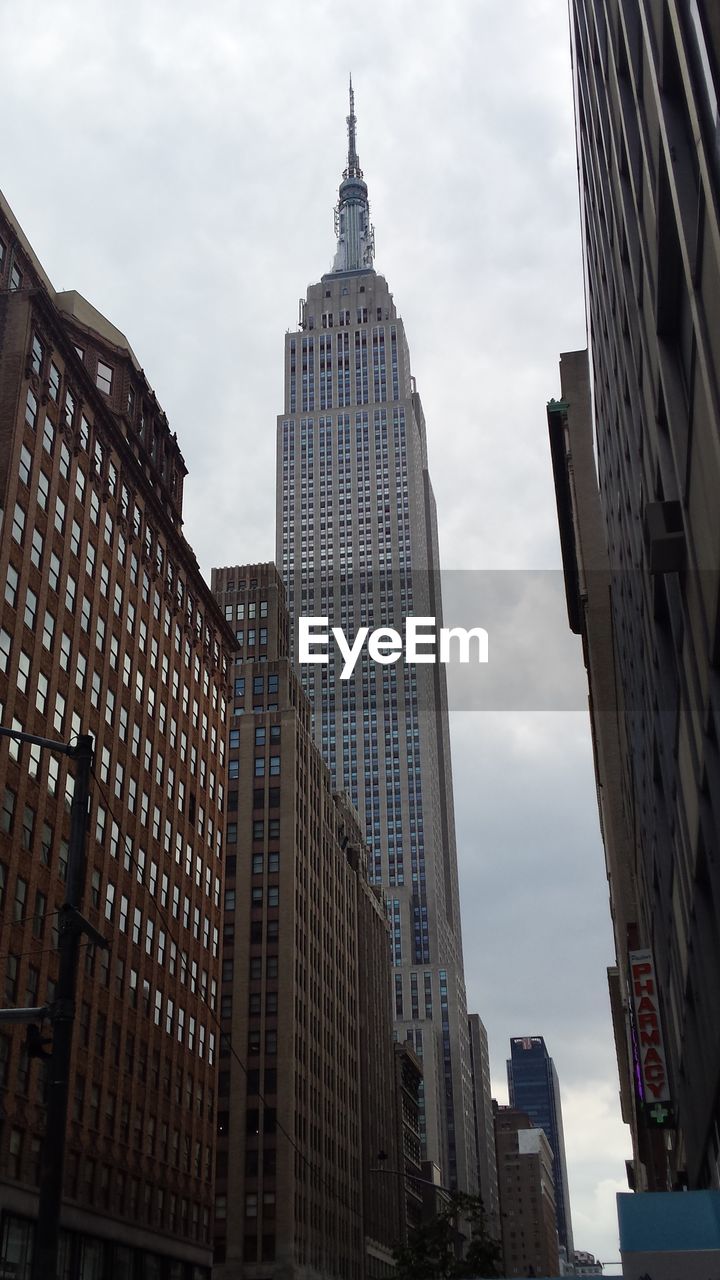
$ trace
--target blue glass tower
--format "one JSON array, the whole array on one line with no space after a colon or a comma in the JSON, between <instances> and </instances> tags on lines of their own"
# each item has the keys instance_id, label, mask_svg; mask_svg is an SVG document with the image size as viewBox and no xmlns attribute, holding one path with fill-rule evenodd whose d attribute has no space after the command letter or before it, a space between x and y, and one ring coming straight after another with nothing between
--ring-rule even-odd
<instances>
[{"instance_id":1,"label":"blue glass tower","mask_svg":"<svg viewBox=\"0 0 720 1280\"><path fill-rule=\"evenodd\" d=\"M507 1062L507 1069L510 1105L528 1115L536 1127L543 1129L553 1151L553 1169L555 1188L557 1226L560 1245L565 1248L568 1259L572 1260L573 1242L559 1084L554 1064L542 1037L511 1038L511 1057Z\"/></svg>"}]
</instances>

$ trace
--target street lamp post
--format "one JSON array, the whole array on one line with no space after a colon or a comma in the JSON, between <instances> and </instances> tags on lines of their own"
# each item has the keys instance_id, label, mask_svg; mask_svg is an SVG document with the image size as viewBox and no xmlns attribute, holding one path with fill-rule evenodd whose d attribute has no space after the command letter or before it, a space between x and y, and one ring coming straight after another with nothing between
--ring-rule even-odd
<instances>
[{"instance_id":1,"label":"street lamp post","mask_svg":"<svg viewBox=\"0 0 720 1280\"><path fill-rule=\"evenodd\" d=\"M44 1008L0 1011L1 1021L33 1021L46 1015L53 1023L53 1041L49 1064L46 1115L46 1130L41 1153L38 1214L33 1253L32 1280L57 1280L59 1224L64 1162L69 1079L80 935L86 933L97 946L106 947L108 943L80 913L85 877L85 844L87 828L90 778L93 760L93 738L84 734L68 744L0 726L0 735L36 745L75 760L77 766L71 811L65 901L59 912L59 972L54 1003Z\"/></svg>"}]
</instances>

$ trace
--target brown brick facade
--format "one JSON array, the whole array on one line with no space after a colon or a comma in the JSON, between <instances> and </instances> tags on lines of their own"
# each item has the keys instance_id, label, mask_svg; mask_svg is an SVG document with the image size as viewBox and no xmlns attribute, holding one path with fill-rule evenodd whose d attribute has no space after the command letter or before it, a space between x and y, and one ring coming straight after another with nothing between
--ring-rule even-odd
<instances>
[{"instance_id":1,"label":"brown brick facade","mask_svg":"<svg viewBox=\"0 0 720 1280\"><path fill-rule=\"evenodd\" d=\"M209 1265L217 1066L225 735L228 633L180 529L184 462L164 417L123 336L76 294L55 295L3 202L0 211L0 492L4 511L0 578L5 585L0 617L0 699L3 725L67 742L75 733L92 733L95 743L83 912L110 942L108 952L83 944L76 1008L65 1173L63 1260L71 1267L79 1250L120 1268L136 1250L149 1276L165 1257L163 1277L204 1276ZM70 781L64 757L0 741L1 1006L41 1005L52 998L57 973L56 932L66 870ZM41 1065L26 1056L23 1026L0 1026L0 1208L3 1212L3 1248L23 1251L23 1223L34 1217L44 1110Z\"/></svg>"}]
</instances>

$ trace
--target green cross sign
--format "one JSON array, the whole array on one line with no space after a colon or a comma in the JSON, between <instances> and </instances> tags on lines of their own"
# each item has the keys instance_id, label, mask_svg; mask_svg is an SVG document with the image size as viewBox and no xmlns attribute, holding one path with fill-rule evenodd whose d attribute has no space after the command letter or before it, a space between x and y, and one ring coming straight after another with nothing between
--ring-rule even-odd
<instances>
[{"instance_id":1,"label":"green cross sign","mask_svg":"<svg viewBox=\"0 0 720 1280\"><path fill-rule=\"evenodd\" d=\"M656 1103L653 1109L649 1113L650 1117L661 1126L670 1113L661 1103Z\"/></svg>"}]
</instances>

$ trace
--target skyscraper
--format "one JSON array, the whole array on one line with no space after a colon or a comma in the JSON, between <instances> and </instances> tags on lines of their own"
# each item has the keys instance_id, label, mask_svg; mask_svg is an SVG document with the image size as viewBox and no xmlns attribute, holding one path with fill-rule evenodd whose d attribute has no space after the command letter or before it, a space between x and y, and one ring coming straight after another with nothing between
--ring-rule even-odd
<instances>
[{"instance_id":1,"label":"skyscraper","mask_svg":"<svg viewBox=\"0 0 720 1280\"><path fill-rule=\"evenodd\" d=\"M219 1106L214 1272L218 1280L265 1278L269 1267L287 1277L310 1274L368 1280L392 1274L391 1251L401 1237L397 1171L395 1076L389 981L388 927L378 890L368 884L365 852L356 814L344 795L332 794L329 773L311 733L311 710L288 654L288 620L282 583L274 564L213 569L212 586L236 632L232 721L228 747L228 809L221 1009L223 1040L220 1047ZM385 1150L393 1176L377 1174L379 1151Z\"/></svg>"},{"instance_id":2,"label":"skyscraper","mask_svg":"<svg viewBox=\"0 0 720 1280\"><path fill-rule=\"evenodd\" d=\"M630 1022L627 1053L618 1035L620 1066L635 1100L625 1117L640 1120L640 1162L633 1175L634 1185L717 1187L720 1183L720 862L720 685L717 678L720 649L720 345L720 179L718 103L720 99L720 12L714 0L646 0L641 4L572 0L571 22L592 402L602 523L609 564L612 655L619 727L617 767L607 773L602 720L593 715L598 772L613 786L613 806L626 822L604 832L610 867L623 869L632 893L615 916L618 970L616 1026ZM591 687L599 648L609 642L586 615ZM583 413L582 390L567 396L576 454ZM627 983L630 955L646 966L638 982Z\"/></svg>"},{"instance_id":3,"label":"skyscraper","mask_svg":"<svg viewBox=\"0 0 720 1280\"><path fill-rule=\"evenodd\" d=\"M181 532L184 461L164 414L125 337L78 293L55 291L8 206L0 195L0 506L4 513L0 558L4 595L0 608L0 709L3 726L63 743L82 733L95 741L81 912L109 943L107 951L82 942L69 1077L69 1107L60 1231L60 1275L167 1275L182 1280L209 1278L215 1122L216 1030L221 904L225 720L228 654L233 638ZM75 771L51 749L1 738L0 747L0 1005L37 1008L54 1002L58 975L57 941L68 876L69 803ZM29 1057L23 1025L0 1026L0 1274L28 1278L46 1124L45 1066Z\"/></svg>"},{"instance_id":4,"label":"skyscraper","mask_svg":"<svg viewBox=\"0 0 720 1280\"><path fill-rule=\"evenodd\" d=\"M404 329L385 279L373 268L374 240L369 215L368 190L359 163L351 85L348 154L336 215L337 249L332 269L301 299L299 328L285 341L285 406L278 420L277 557L287 588L291 616L323 616L352 636L360 625L402 627L407 614L440 618L437 528L422 407L412 375ZM363 654L351 679L343 680L331 654L329 665L305 666L302 678L314 708L314 730L336 787L346 790L360 814L370 848L370 876L385 892L392 932L393 992L397 1037L410 1040L424 1064L421 1122L424 1154L441 1166L446 1183L476 1189L476 1165L444 668L439 666L379 665Z\"/></svg>"},{"instance_id":5,"label":"skyscraper","mask_svg":"<svg viewBox=\"0 0 720 1280\"><path fill-rule=\"evenodd\" d=\"M535 1126L544 1131L553 1153L553 1174L557 1228L560 1245L566 1249L568 1259L572 1259L574 1249L573 1242L559 1083L556 1070L542 1037L528 1037L511 1039L511 1057L507 1063L510 1106L528 1115Z\"/></svg>"}]
</instances>

